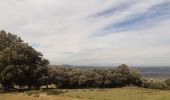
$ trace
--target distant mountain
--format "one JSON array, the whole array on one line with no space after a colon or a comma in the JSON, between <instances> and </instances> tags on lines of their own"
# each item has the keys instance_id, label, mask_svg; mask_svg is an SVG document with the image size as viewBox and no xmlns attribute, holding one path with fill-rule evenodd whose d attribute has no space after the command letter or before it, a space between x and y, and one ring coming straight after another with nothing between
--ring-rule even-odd
<instances>
[{"instance_id":1,"label":"distant mountain","mask_svg":"<svg viewBox=\"0 0 170 100\"><path fill-rule=\"evenodd\" d=\"M50 67L75 67L75 66L64 64L62 65L50 65Z\"/></svg>"}]
</instances>

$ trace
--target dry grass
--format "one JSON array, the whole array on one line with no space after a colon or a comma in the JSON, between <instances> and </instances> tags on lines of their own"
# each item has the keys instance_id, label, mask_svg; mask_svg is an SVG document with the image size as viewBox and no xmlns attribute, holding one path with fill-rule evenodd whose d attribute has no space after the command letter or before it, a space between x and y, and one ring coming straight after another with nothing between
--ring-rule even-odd
<instances>
[{"instance_id":1,"label":"dry grass","mask_svg":"<svg viewBox=\"0 0 170 100\"><path fill-rule=\"evenodd\" d=\"M0 100L76 100L76 99L68 97L58 96L47 96L47 95L43 93L38 96L40 97L36 97L36 95L33 95L29 96L21 93L19 94L1 94L0 96Z\"/></svg>"},{"instance_id":2,"label":"dry grass","mask_svg":"<svg viewBox=\"0 0 170 100\"><path fill-rule=\"evenodd\" d=\"M125 87L127 88L123 88L107 89L76 89L70 90L72 89L66 90L61 90L64 91L68 91L61 94L55 95L47 95L47 93L34 94L30 96L29 96L24 93L14 93L0 94L0 100L170 100L170 91L155 90L151 89L147 89L132 87Z\"/></svg>"}]
</instances>

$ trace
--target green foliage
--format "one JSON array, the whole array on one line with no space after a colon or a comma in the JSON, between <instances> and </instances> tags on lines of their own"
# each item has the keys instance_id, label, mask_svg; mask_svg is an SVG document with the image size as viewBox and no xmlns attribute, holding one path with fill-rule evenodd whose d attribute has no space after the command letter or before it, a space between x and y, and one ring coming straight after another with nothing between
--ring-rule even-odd
<instances>
[{"instance_id":1,"label":"green foliage","mask_svg":"<svg viewBox=\"0 0 170 100\"><path fill-rule=\"evenodd\" d=\"M170 87L170 79L168 79L164 81L166 82L165 83Z\"/></svg>"},{"instance_id":2,"label":"green foliage","mask_svg":"<svg viewBox=\"0 0 170 100\"><path fill-rule=\"evenodd\" d=\"M164 89L162 90L170 89L168 85L163 81L157 80L143 80L143 86L144 88L157 89Z\"/></svg>"},{"instance_id":3,"label":"green foliage","mask_svg":"<svg viewBox=\"0 0 170 100\"><path fill-rule=\"evenodd\" d=\"M142 80L141 76L139 72L133 69L127 68L129 67L123 64L114 69L97 69L85 71L80 71L80 70L76 68L72 68L56 67L50 69L49 72L51 73L49 79L52 81L50 82L54 84L59 88L103 88L116 87L120 87L128 85L142 86Z\"/></svg>"},{"instance_id":4,"label":"green foliage","mask_svg":"<svg viewBox=\"0 0 170 100\"><path fill-rule=\"evenodd\" d=\"M47 70L48 60L44 59L42 54L39 52L38 52L26 43L24 43L22 39L19 37L10 33L6 33L5 31L0 31L0 81L4 89L8 89L10 88L15 84L22 86L28 86L29 88L34 87L39 88L39 87L41 83L39 79L41 79L42 76L46 76L47 72Z\"/></svg>"}]
</instances>

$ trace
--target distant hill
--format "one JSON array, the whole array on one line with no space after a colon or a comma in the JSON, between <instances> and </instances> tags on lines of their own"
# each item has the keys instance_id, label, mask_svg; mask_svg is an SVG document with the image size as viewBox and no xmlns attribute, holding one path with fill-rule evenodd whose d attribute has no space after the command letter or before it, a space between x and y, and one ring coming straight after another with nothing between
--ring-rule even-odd
<instances>
[{"instance_id":1,"label":"distant hill","mask_svg":"<svg viewBox=\"0 0 170 100\"><path fill-rule=\"evenodd\" d=\"M165 67L161 66L163 67L159 66L161 67L136 67L136 69L138 69L141 73L142 75L148 78L154 78L165 79L170 78L170 67Z\"/></svg>"}]
</instances>

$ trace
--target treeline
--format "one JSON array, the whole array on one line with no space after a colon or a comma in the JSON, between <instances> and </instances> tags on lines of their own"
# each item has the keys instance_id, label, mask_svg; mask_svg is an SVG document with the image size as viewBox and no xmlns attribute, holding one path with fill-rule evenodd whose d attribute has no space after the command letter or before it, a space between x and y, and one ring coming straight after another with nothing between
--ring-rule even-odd
<instances>
[{"instance_id":1,"label":"treeline","mask_svg":"<svg viewBox=\"0 0 170 100\"><path fill-rule=\"evenodd\" d=\"M37 51L26 43L19 37L10 33L6 33L5 31L0 31L0 84L4 90L8 90L18 86L19 89L40 89L41 86L46 86L47 89L49 87L47 86L52 84L56 86L56 88L110 88L128 86L130 85L148 88L163 89L169 89L170 85L170 80L163 81L159 82L156 81L143 79L140 73L136 70L128 67L127 65L123 64L117 67L118 68L108 69L97 69L85 71L80 70L76 68L53 67L49 67L49 61L43 57L41 53Z\"/></svg>"},{"instance_id":2,"label":"treeline","mask_svg":"<svg viewBox=\"0 0 170 100\"><path fill-rule=\"evenodd\" d=\"M132 69L128 68L128 66L124 64L123 64L113 69L97 69L85 71L82 71L76 68L71 68L57 67L49 68L49 73L48 80L49 78L48 84L55 84L57 88L106 88L117 87L121 87L130 85L137 86L142 86L142 80L141 76L137 70Z\"/></svg>"},{"instance_id":3,"label":"treeline","mask_svg":"<svg viewBox=\"0 0 170 100\"><path fill-rule=\"evenodd\" d=\"M124 64L121 65L115 68L109 69L101 69L85 70L87 71L76 69L78 68L71 67L73 68L59 67L50 67L48 70L48 75L45 81L46 82L48 82L48 84L53 84L57 87L55 88L93 88L111 88L129 86L136 86L146 88L154 89L158 89L169 90L170 88L170 79L165 80L161 80L149 79L143 78L138 70L131 68Z\"/></svg>"}]
</instances>

